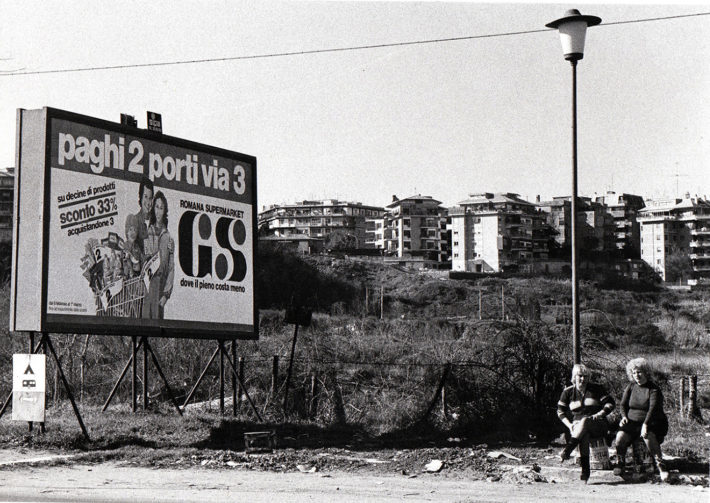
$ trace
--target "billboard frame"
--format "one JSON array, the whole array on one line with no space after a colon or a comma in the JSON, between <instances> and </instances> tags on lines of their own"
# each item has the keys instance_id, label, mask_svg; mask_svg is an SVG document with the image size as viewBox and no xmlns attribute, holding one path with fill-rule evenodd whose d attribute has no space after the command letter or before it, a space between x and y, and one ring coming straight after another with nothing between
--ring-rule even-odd
<instances>
[{"instance_id":1,"label":"billboard frame","mask_svg":"<svg viewBox=\"0 0 710 503\"><path fill-rule=\"evenodd\" d=\"M254 156L156 132L50 107L34 110L17 109L16 171L14 212L12 286L10 322L12 331L29 331L61 333L88 333L104 335L143 335L147 337L169 337L199 339L244 340L258 340L258 317L256 275L256 264L258 253L257 183L257 160ZM251 208L251 213L252 324L226 323L164 319L158 320L144 320L140 323L135 322L136 318L71 314L50 314L48 319L48 293L50 242L50 204L52 173L52 122L55 118L117 134L208 154L223 157L247 164L251 167L251 198L247 203ZM37 112L44 122L44 144L29 155L37 158L41 155L43 172L41 238L41 273L39 293L39 325L27 328L18 327L18 311L23 307L17 299L21 245L20 241L27 230L22 226L20 209L22 190L22 178L23 158L28 146L23 144L24 127L22 115L28 112ZM32 311L38 307L33 305L27 310ZM132 173L128 180L138 175Z\"/></svg>"}]
</instances>

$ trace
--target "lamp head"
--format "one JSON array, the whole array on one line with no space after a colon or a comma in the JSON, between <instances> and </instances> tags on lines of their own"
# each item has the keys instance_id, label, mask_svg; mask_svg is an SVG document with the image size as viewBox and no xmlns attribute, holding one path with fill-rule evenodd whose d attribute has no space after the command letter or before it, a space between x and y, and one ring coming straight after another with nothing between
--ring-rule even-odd
<instances>
[{"instance_id":1,"label":"lamp head","mask_svg":"<svg viewBox=\"0 0 710 503\"><path fill-rule=\"evenodd\" d=\"M566 12L564 16L545 25L549 28L558 29L562 43L564 58L569 61L577 61L583 58L586 30L588 26L594 26L601 23L601 18L589 15L583 15L576 9L571 9Z\"/></svg>"}]
</instances>

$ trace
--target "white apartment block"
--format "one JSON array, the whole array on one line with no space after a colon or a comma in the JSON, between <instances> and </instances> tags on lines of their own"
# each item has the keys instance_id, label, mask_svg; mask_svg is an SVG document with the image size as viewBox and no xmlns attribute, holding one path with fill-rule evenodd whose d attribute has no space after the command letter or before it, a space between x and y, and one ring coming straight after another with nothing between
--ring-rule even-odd
<instances>
[{"instance_id":1,"label":"white apartment block","mask_svg":"<svg viewBox=\"0 0 710 503\"><path fill-rule=\"evenodd\" d=\"M366 221L382 217L385 208L365 205L359 202L347 202L334 199L317 200L297 202L292 204L274 205L264 209L259 215L258 220L261 234L278 238L308 237L314 239L338 238L347 241L350 248L365 248L370 247L370 241L367 236Z\"/></svg>"},{"instance_id":2,"label":"white apartment block","mask_svg":"<svg viewBox=\"0 0 710 503\"><path fill-rule=\"evenodd\" d=\"M382 239L384 243L385 260L409 266L432 267L437 267L448 259L448 250L446 238L446 209L440 206L441 202L430 197L420 194L402 199L393 196L393 200L386 208L382 229Z\"/></svg>"},{"instance_id":3,"label":"white apartment block","mask_svg":"<svg viewBox=\"0 0 710 503\"><path fill-rule=\"evenodd\" d=\"M648 201L646 207L639 211L638 219L640 224L641 246L641 258L657 272L663 281L675 281L679 278L674 277L668 259L671 254L688 255L692 268L689 284L710 281L710 203L698 197L692 198L687 193L686 198Z\"/></svg>"},{"instance_id":4,"label":"white apartment block","mask_svg":"<svg viewBox=\"0 0 710 503\"><path fill-rule=\"evenodd\" d=\"M503 271L507 268L540 259L548 259L548 248L549 228L546 222L546 215L536 209L535 205L520 198L518 194L506 193L471 194L470 198L449 209L451 237L451 262L453 271L477 272L486 273Z\"/></svg>"}]
</instances>

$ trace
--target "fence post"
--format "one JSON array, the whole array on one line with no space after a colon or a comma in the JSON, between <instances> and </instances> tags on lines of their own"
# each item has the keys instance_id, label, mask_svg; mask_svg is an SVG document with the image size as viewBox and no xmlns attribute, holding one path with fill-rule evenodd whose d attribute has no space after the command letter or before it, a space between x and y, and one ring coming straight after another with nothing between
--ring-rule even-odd
<instances>
[{"instance_id":1,"label":"fence post","mask_svg":"<svg viewBox=\"0 0 710 503\"><path fill-rule=\"evenodd\" d=\"M504 321L505 319L505 311L504 292L504 286L501 286L501 320Z\"/></svg>"},{"instance_id":2,"label":"fence post","mask_svg":"<svg viewBox=\"0 0 710 503\"><path fill-rule=\"evenodd\" d=\"M441 393L441 403L442 415L445 420L448 416L447 406L446 393L446 388L442 386Z\"/></svg>"},{"instance_id":3,"label":"fence post","mask_svg":"<svg viewBox=\"0 0 710 503\"><path fill-rule=\"evenodd\" d=\"M686 376L681 376L679 386L679 410L681 418L686 417L686 405L685 401L686 387Z\"/></svg>"},{"instance_id":4,"label":"fence post","mask_svg":"<svg viewBox=\"0 0 710 503\"><path fill-rule=\"evenodd\" d=\"M482 318L482 290L479 289L478 294L478 319L481 320Z\"/></svg>"},{"instance_id":5,"label":"fence post","mask_svg":"<svg viewBox=\"0 0 710 503\"><path fill-rule=\"evenodd\" d=\"M311 374L310 393L310 401L308 409L308 416L311 420L316 414L317 408L317 399L318 401L317 395L318 391L317 386L317 379L315 374Z\"/></svg>"},{"instance_id":6,"label":"fence post","mask_svg":"<svg viewBox=\"0 0 710 503\"><path fill-rule=\"evenodd\" d=\"M272 362L272 375L271 390L271 394L272 400L276 396L278 385L278 365L279 357L274 354Z\"/></svg>"},{"instance_id":7,"label":"fence post","mask_svg":"<svg viewBox=\"0 0 710 503\"><path fill-rule=\"evenodd\" d=\"M688 396L689 400L688 409L688 418L702 421L702 415L699 408L697 404L697 375L692 375L694 376L689 376L689 392Z\"/></svg>"},{"instance_id":8,"label":"fence post","mask_svg":"<svg viewBox=\"0 0 710 503\"><path fill-rule=\"evenodd\" d=\"M243 388L241 383L244 383L244 357L240 356L238 360L239 388L237 399L238 410L241 408L242 396L245 390Z\"/></svg>"}]
</instances>

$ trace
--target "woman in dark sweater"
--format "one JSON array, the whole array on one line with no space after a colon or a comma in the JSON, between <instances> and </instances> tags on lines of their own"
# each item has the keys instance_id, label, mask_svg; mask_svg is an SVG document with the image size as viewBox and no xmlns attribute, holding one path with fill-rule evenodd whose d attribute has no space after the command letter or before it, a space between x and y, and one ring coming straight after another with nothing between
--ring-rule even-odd
<instances>
[{"instance_id":1,"label":"woman in dark sweater","mask_svg":"<svg viewBox=\"0 0 710 503\"><path fill-rule=\"evenodd\" d=\"M626 371L630 383L625 390L620 404L622 416L616 438L616 448L619 461L614 473L618 475L623 473L627 448L633 442L641 436L644 441L655 462L663 481L667 480L668 472L663 461L660 445L663 441L668 431L668 421L663 409L663 395L658 385L650 380L649 366L646 360L641 357L627 362Z\"/></svg>"},{"instance_id":2,"label":"woman in dark sweater","mask_svg":"<svg viewBox=\"0 0 710 503\"><path fill-rule=\"evenodd\" d=\"M607 433L609 425L606 416L614 410L615 406L614 400L601 385L589 381L590 375L589 369L584 364L574 364L571 377L572 385L565 388L562 393L558 402L557 413L562 423L568 428L570 435L568 443L560 454L561 462L569 459L573 450L578 447L580 455L580 463L582 470L580 479L586 482L590 478L589 437L602 437Z\"/></svg>"}]
</instances>

